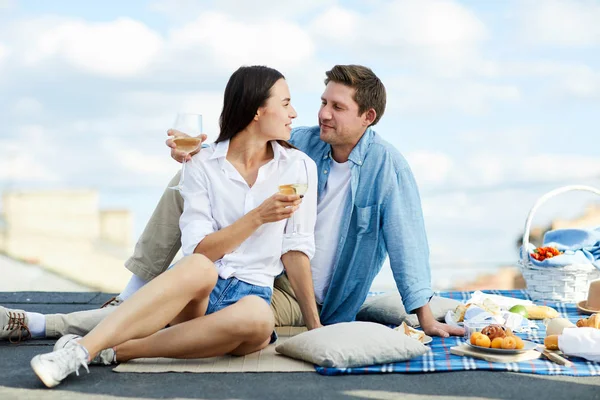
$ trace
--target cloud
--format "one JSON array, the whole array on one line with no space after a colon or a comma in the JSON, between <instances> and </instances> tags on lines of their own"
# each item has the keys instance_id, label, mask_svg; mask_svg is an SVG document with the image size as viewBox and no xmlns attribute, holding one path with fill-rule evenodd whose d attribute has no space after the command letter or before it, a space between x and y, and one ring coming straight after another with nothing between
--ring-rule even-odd
<instances>
[{"instance_id":1,"label":"cloud","mask_svg":"<svg viewBox=\"0 0 600 400\"><path fill-rule=\"evenodd\" d=\"M496 103L513 103L519 101L521 94L519 87L509 84L496 84L485 81L462 79L449 79L415 75L398 75L386 79L390 109L408 113L427 113L445 111L458 111L468 114L484 114Z\"/></svg>"},{"instance_id":2,"label":"cloud","mask_svg":"<svg viewBox=\"0 0 600 400\"><path fill-rule=\"evenodd\" d=\"M0 0L0 11L5 10L13 9L15 6L16 5L16 1L14 0Z\"/></svg>"},{"instance_id":3,"label":"cloud","mask_svg":"<svg viewBox=\"0 0 600 400\"><path fill-rule=\"evenodd\" d=\"M408 161L414 174L417 178L419 185L437 185L445 183L454 163L450 155L441 152L425 151L417 151L406 154L407 161Z\"/></svg>"},{"instance_id":4,"label":"cloud","mask_svg":"<svg viewBox=\"0 0 600 400\"><path fill-rule=\"evenodd\" d=\"M491 78L512 80L516 78L525 77L531 82L538 81L543 84L545 97L549 95L560 98L572 98L591 99L600 98L600 72L589 65L581 63L547 60L538 60L490 62L486 66L486 70L482 73Z\"/></svg>"},{"instance_id":5,"label":"cloud","mask_svg":"<svg viewBox=\"0 0 600 400\"><path fill-rule=\"evenodd\" d=\"M171 51L183 56L193 53L200 54L206 63L212 64L214 68L232 70L244 64L261 64L283 69L290 68L301 68L302 64L310 60L313 55L313 44L310 37L299 25L284 19L271 19L267 21L247 22L219 12L207 12L200 15L196 20L170 32L169 37Z\"/></svg>"},{"instance_id":6,"label":"cloud","mask_svg":"<svg viewBox=\"0 0 600 400\"><path fill-rule=\"evenodd\" d=\"M372 11L358 12L335 6L314 19L310 29L319 44L319 49L324 52L349 51L366 59L385 60L394 64L417 65L422 68L450 75L469 68L471 63L478 58L478 47L488 36L485 26L473 12L455 2L447 0L424 0L416 2L405 0L396 0L383 4Z\"/></svg>"},{"instance_id":7,"label":"cloud","mask_svg":"<svg viewBox=\"0 0 600 400\"><path fill-rule=\"evenodd\" d=\"M9 51L8 47L0 43L0 67L2 64L3 60L7 58Z\"/></svg>"},{"instance_id":8,"label":"cloud","mask_svg":"<svg viewBox=\"0 0 600 400\"><path fill-rule=\"evenodd\" d=\"M109 22L90 22L67 18L44 17L40 18L17 21L6 31L15 30L9 33L19 51L15 51L16 62L27 68L39 66L43 63L57 60L84 72L110 77L127 77L141 73L150 65L163 46L162 38L142 23L129 18L122 18Z\"/></svg>"},{"instance_id":9,"label":"cloud","mask_svg":"<svg viewBox=\"0 0 600 400\"><path fill-rule=\"evenodd\" d=\"M517 12L520 17L522 28L521 38L531 43L548 45L554 47L558 46L571 47L583 47L596 46L600 44L600 5L597 1L583 0L556 0L536 1L530 0L522 4Z\"/></svg>"},{"instance_id":10,"label":"cloud","mask_svg":"<svg viewBox=\"0 0 600 400\"><path fill-rule=\"evenodd\" d=\"M560 154L547 154L533 155L524 159L521 163L522 171L522 179L553 180L557 180L566 179L575 181L581 179L589 178L594 176L600 178L600 159L597 157L585 156L578 154L573 154L564 153Z\"/></svg>"},{"instance_id":11,"label":"cloud","mask_svg":"<svg viewBox=\"0 0 600 400\"><path fill-rule=\"evenodd\" d=\"M17 99L12 107L12 112L19 116L27 117L31 117L35 114L40 114L44 111L44 107L42 103L38 100L34 98L30 97L22 97Z\"/></svg>"},{"instance_id":12,"label":"cloud","mask_svg":"<svg viewBox=\"0 0 600 400\"><path fill-rule=\"evenodd\" d=\"M122 140L117 140L112 138L104 141L104 148L112 150L112 158L118 162L121 167L125 168L129 177L131 174L150 175L151 179L160 182L161 185L171 177L176 164L168 156L167 150L164 155L149 155L140 150L131 147L131 145ZM136 184L140 183L136 179Z\"/></svg>"},{"instance_id":13,"label":"cloud","mask_svg":"<svg viewBox=\"0 0 600 400\"><path fill-rule=\"evenodd\" d=\"M49 134L44 127L37 125L24 125L19 127L15 131L16 134L14 139L4 139L0 140L0 181L4 181L8 183L26 182L47 183L56 183L60 181L60 175L58 171L53 170L45 161L49 154L56 152L57 148L53 145L49 139Z\"/></svg>"},{"instance_id":14,"label":"cloud","mask_svg":"<svg viewBox=\"0 0 600 400\"><path fill-rule=\"evenodd\" d=\"M299 2L294 2L275 0L255 0L250 2L245 0L216 0L199 2L194 0L158 0L151 3L150 8L155 11L159 12L179 20L193 19L207 10L222 12L236 17L251 18L255 20L266 20L273 17L291 19L298 19L309 13L335 3L335 0L306 0Z\"/></svg>"}]
</instances>

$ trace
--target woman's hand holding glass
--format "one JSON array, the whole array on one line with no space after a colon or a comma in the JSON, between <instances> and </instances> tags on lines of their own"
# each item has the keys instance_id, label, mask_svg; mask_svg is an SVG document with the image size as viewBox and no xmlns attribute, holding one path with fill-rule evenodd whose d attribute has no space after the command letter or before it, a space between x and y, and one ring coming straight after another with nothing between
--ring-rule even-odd
<instances>
[{"instance_id":1,"label":"woman's hand holding glass","mask_svg":"<svg viewBox=\"0 0 600 400\"><path fill-rule=\"evenodd\" d=\"M262 224L280 221L289 218L298 208L302 201L301 197L298 195L288 195L277 193L266 199L260 206L258 206L255 210L257 216L260 223Z\"/></svg>"}]
</instances>

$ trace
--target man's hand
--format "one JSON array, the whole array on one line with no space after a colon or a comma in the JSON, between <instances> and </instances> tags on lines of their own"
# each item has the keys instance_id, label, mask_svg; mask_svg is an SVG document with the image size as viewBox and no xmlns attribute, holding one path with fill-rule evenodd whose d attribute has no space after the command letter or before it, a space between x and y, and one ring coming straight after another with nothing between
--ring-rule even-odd
<instances>
[{"instance_id":1,"label":"man's hand","mask_svg":"<svg viewBox=\"0 0 600 400\"><path fill-rule=\"evenodd\" d=\"M465 332L463 328L459 327L452 326L444 323L438 322L435 318L432 322L425 325L421 324L421 327L424 333L430 336L437 336L446 338L450 336L463 336Z\"/></svg>"},{"instance_id":2,"label":"man's hand","mask_svg":"<svg viewBox=\"0 0 600 400\"><path fill-rule=\"evenodd\" d=\"M463 328L451 326L437 321L432 314L429 304L427 304L415 310L419 321L420 326L424 332L426 334L430 336L439 336L445 338L451 336L463 336L465 332Z\"/></svg>"},{"instance_id":3,"label":"man's hand","mask_svg":"<svg viewBox=\"0 0 600 400\"><path fill-rule=\"evenodd\" d=\"M189 137L189 135L174 129L168 129L167 133L169 137L166 141L166 145L171 148L171 157L180 163L184 161L190 161L193 155L197 154L201 150L201 145L198 148L198 149L188 154L184 152L176 150L176 145L173 140L174 138L185 137ZM201 144L206 140L208 135L202 134L198 136L201 140Z\"/></svg>"}]
</instances>

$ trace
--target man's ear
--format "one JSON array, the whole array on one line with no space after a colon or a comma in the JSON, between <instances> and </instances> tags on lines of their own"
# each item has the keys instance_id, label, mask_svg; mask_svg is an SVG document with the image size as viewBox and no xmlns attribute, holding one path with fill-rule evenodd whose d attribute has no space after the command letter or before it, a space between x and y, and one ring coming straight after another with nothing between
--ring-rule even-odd
<instances>
[{"instance_id":1,"label":"man's ear","mask_svg":"<svg viewBox=\"0 0 600 400\"><path fill-rule=\"evenodd\" d=\"M375 120L377 116L377 115L376 111L372 108L371 108L365 112L365 125L368 126L372 124Z\"/></svg>"}]
</instances>

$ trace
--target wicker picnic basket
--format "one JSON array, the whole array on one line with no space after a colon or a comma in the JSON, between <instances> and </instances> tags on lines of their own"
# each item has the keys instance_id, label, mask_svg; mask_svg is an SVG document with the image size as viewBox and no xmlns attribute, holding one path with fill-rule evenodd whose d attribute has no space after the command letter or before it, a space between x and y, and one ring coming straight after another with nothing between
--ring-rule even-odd
<instances>
[{"instance_id":1,"label":"wicker picnic basket","mask_svg":"<svg viewBox=\"0 0 600 400\"><path fill-rule=\"evenodd\" d=\"M600 278L600 270L594 267L591 263L566 265L561 267L537 267L531 263L528 251L522 251L521 258L518 263L519 267L527 285L527 291L532 300L548 301L577 302L586 299L590 281ZM556 189L545 194L537 201L530 211L525 226L523 241L523 249L527 249L529 245L529 239L532 220L535 212L542 204L551 198L560 194L571 191L588 191L600 195L600 190L590 186L572 185Z\"/></svg>"}]
</instances>

